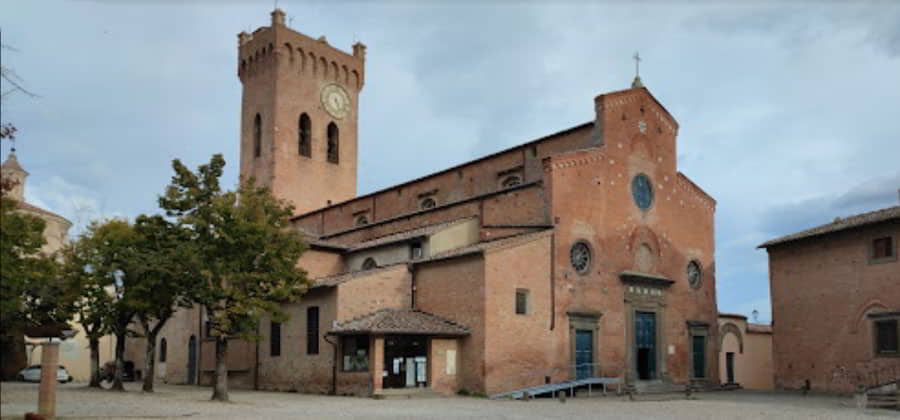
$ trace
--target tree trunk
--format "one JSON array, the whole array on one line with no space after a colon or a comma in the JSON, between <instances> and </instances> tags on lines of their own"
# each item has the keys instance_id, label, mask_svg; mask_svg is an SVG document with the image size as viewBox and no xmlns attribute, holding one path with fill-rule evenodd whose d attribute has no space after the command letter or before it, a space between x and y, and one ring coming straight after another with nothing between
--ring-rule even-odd
<instances>
[{"instance_id":1,"label":"tree trunk","mask_svg":"<svg viewBox=\"0 0 900 420\"><path fill-rule=\"evenodd\" d=\"M100 356L99 343L99 338L89 338L90 358L90 380L89 387L101 388L100 369L99 360Z\"/></svg>"},{"instance_id":2,"label":"tree trunk","mask_svg":"<svg viewBox=\"0 0 900 420\"><path fill-rule=\"evenodd\" d=\"M215 352L216 359L214 391L211 399L217 401L229 401L227 386L228 379L227 374L226 356L227 354L227 338L223 336L217 336L215 341L216 345Z\"/></svg>"},{"instance_id":3,"label":"tree trunk","mask_svg":"<svg viewBox=\"0 0 900 420\"><path fill-rule=\"evenodd\" d=\"M124 354L126 337L125 333L116 333L115 358L115 369L114 380L111 390L124 391L123 379L124 365Z\"/></svg>"},{"instance_id":4,"label":"tree trunk","mask_svg":"<svg viewBox=\"0 0 900 420\"><path fill-rule=\"evenodd\" d=\"M150 331L146 331L146 341L145 364L145 372L142 389L145 392L154 392L153 388L155 375L155 361L156 339L156 334Z\"/></svg>"}]
</instances>

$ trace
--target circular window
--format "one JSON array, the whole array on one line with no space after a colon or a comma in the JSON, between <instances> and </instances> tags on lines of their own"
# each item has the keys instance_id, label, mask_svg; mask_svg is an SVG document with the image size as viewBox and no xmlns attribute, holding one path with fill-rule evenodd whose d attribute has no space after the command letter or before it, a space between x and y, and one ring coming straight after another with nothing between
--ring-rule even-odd
<instances>
[{"instance_id":1,"label":"circular window","mask_svg":"<svg viewBox=\"0 0 900 420\"><path fill-rule=\"evenodd\" d=\"M369 222L366 216L365 215L361 215L357 217L355 222L356 224L356 226L363 226L368 224Z\"/></svg>"},{"instance_id":2,"label":"circular window","mask_svg":"<svg viewBox=\"0 0 900 420\"><path fill-rule=\"evenodd\" d=\"M576 242L572 247L570 251L570 261L573 267L577 272L582 274L587 273L590 268L591 260L591 252L590 248L586 242Z\"/></svg>"},{"instance_id":3,"label":"circular window","mask_svg":"<svg viewBox=\"0 0 900 420\"><path fill-rule=\"evenodd\" d=\"M435 207L436 207L436 201L432 198L425 198L421 203L420 205L422 210L427 209L431 209Z\"/></svg>"},{"instance_id":4,"label":"circular window","mask_svg":"<svg viewBox=\"0 0 900 420\"><path fill-rule=\"evenodd\" d=\"M631 188L632 186L632 194L636 205L642 210L646 210L650 208L653 202L653 189L651 180L644 174L639 174L633 178Z\"/></svg>"},{"instance_id":5,"label":"circular window","mask_svg":"<svg viewBox=\"0 0 900 420\"><path fill-rule=\"evenodd\" d=\"M702 270L698 262L692 260L687 266L687 274L689 285L693 288L699 288L701 284L702 280Z\"/></svg>"},{"instance_id":6,"label":"circular window","mask_svg":"<svg viewBox=\"0 0 900 420\"><path fill-rule=\"evenodd\" d=\"M377 264L375 260L372 258L368 258L366 259L365 259L362 265L362 269L365 270L370 270L376 268L377 268Z\"/></svg>"}]
</instances>

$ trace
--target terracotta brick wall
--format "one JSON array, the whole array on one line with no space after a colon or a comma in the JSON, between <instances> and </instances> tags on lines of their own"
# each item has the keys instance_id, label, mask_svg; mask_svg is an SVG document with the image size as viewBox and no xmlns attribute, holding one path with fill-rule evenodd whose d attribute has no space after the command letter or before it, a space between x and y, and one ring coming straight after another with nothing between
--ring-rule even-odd
<instances>
[{"instance_id":1,"label":"terracotta brick wall","mask_svg":"<svg viewBox=\"0 0 900 420\"><path fill-rule=\"evenodd\" d=\"M714 339L717 316L715 285L714 224L715 202L676 171L675 123L644 88L598 96L596 101L604 145L599 148L562 154L547 160L545 166L553 219L556 225L555 258L556 272L557 322L566 323L567 311L602 311L600 322L599 358L604 375L619 375L627 368L628 326L623 298L625 290L618 274L629 269L666 277L675 283L665 291L665 315L660 326L664 331L664 375L676 383L687 382L690 372L689 338L686 321L706 322ZM632 197L631 180L641 172L651 179L654 188L654 202L648 211L639 210ZM570 264L569 255L572 245L579 240L586 241L592 249L593 259L590 271L585 274L575 273ZM686 268L691 259L698 261L704 270L701 288L695 290L688 286ZM707 344L709 379L718 378L717 341L711 338ZM639 251L643 243L651 248L646 256Z\"/></svg>"},{"instance_id":2,"label":"terracotta brick wall","mask_svg":"<svg viewBox=\"0 0 900 420\"><path fill-rule=\"evenodd\" d=\"M310 290L298 303L287 305L284 308L290 318L281 324L281 355L274 357L270 355L270 321L266 318L261 324L260 351L259 358L260 367L259 384L260 389L303 392L324 394L330 392L331 388L334 348L326 340L324 336L330 329L333 321L336 317L336 308L337 294L334 288L318 288ZM319 307L319 319L318 354L307 354L307 312L309 307ZM337 341L331 337L332 342Z\"/></svg>"},{"instance_id":3,"label":"terracotta brick wall","mask_svg":"<svg viewBox=\"0 0 900 420\"><path fill-rule=\"evenodd\" d=\"M900 263L895 261L877 264L869 263L869 247L872 239L890 234L900 238L900 220L887 223L828 235L769 248L769 267L773 317L775 386L779 388L798 389L808 380L814 390L844 392L853 391L853 382L841 379L840 371L857 372L885 366L900 366L900 357L874 357L873 325L866 315L871 312L900 310Z\"/></svg>"},{"instance_id":4,"label":"terracotta brick wall","mask_svg":"<svg viewBox=\"0 0 900 420\"><path fill-rule=\"evenodd\" d=\"M485 357L485 261L480 255L471 256L417 265L414 273L416 290L415 301L415 308L453 320L469 328L472 333L468 336L461 339L459 344L458 387L473 392L485 392L485 376L486 372Z\"/></svg>"},{"instance_id":5,"label":"terracotta brick wall","mask_svg":"<svg viewBox=\"0 0 900 420\"><path fill-rule=\"evenodd\" d=\"M368 276L357 278L339 285L337 289L337 308L336 320L342 321L365 315L384 308L406 309L411 307L411 279L409 271L405 265L398 265L387 269L377 271Z\"/></svg>"},{"instance_id":6,"label":"terracotta brick wall","mask_svg":"<svg viewBox=\"0 0 900 420\"><path fill-rule=\"evenodd\" d=\"M490 251L485 255L485 339L486 393L490 394L543 384L546 376L550 376L554 381L567 379L565 367L568 356L568 347L559 328L551 330L552 318L550 255L552 241L548 234L525 243ZM527 289L527 314L515 314L516 289Z\"/></svg>"}]
</instances>

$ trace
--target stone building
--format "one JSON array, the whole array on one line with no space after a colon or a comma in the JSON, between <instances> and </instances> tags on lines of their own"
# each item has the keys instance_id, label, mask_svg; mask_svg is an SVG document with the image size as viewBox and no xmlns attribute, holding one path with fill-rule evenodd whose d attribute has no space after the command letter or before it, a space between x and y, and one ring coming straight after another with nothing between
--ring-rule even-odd
<instances>
[{"instance_id":1,"label":"stone building","mask_svg":"<svg viewBox=\"0 0 900 420\"><path fill-rule=\"evenodd\" d=\"M594 120L379 191L357 196L358 105L365 78L365 46L357 42L348 53L286 27L282 11L273 11L271 25L238 36L237 74L243 86L240 141L241 176L253 178L296 206L293 226L304 234L311 246L298 262L314 283L300 302L285 306L291 320L284 323L262 322L259 341L229 343L229 377L234 385L270 389L369 395L391 388L423 387L447 394L462 391L490 394L551 382L592 376L617 377L640 384L685 384L690 381L719 382L714 236L715 200L677 169L677 121L636 77L631 88L594 97ZM159 338L165 342L157 377L176 383L212 380L214 345L205 335L203 311L196 308L180 312ZM143 353L137 343L129 353L138 361Z\"/></svg>"},{"instance_id":2,"label":"stone building","mask_svg":"<svg viewBox=\"0 0 900 420\"><path fill-rule=\"evenodd\" d=\"M772 353L772 330L770 325L766 325L747 322L746 316L735 314L719 313L719 382L726 387L737 387L754 390L770 390L774 389L773 380Z\"/></svg>"},{"instance_id":3,"label":"stone building","mask_svg":"<svg viewBox=\"0 0 900 420\"><path fill-rule=\"evenodd\" d=\"M880 210L844 218L837 218L831 223L768 241L759 246L768 250L773 323L774 380L778 389L798 389L807 387L815 391L848 392L876 378L880 372L900 372L900 353L898 349L900 314L900 265L897 258L897 241L900 236L900 205Z\"/></svg>"},{"instance_id":4,"label":"stone building","mask_svg":"<svg viewBox=\"0 0 900 420\"><path fill-rule=\"evenodd\" d=\"M14 186L6 196L15 200L20 211L39 217L45 222L44 238L46 242L41 251L44 255L53 255L65 245L68 239L68 232L72 225L70 221L58 214L26 202L25 197L26 180L29 174L19 163L14 148L0 167L3 180L12 180ZM61 342L60 346L59 363L66 367L71 376L78 381L87 381L90 376L90 367L88 341L83 328L76 321L69 323L79 332L75 337ZM8 353L4 347L3 362L4 377L8 377L7 373L14 372L29 365L40 364L41 353L40 340L25 339L23 344L17 345L15 350ZM104 337L101 341L101 360L110 360L113 356L110 337Z\"/></svg>"}]
</instances>

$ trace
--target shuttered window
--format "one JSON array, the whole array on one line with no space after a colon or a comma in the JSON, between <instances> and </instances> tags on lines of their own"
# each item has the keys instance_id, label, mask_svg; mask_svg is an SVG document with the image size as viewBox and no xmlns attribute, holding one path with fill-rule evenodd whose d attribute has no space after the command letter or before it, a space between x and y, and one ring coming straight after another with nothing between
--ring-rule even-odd
<instances>
[{"instance_id":1,"label":"shuttered window","mask_svg":"<svg viewBox=\"0 0 900 420\"><path fill-rule=\"evenodd\" d=\"M528 295L529 293L527 289L517 289L516 292L515 309L515 313L523 315L528 313Z\"/></svg>"},{"instance_id":2,"label":"shuttered window","mask_svg":"<svg viewBox=\"0 0 900 420\"><path fill-rule=\"evenodd\" d=\"M319 307L314 306L307 308L307 354L319 354Z\"/></svg>"},{"instance_id":3,"label":"shuttered window","mask_svg":"<svg viewBox=\"0 0 900 420\"><path fill-rule=\"evenodd\" d=\"M281 323L277 322L270 322L270 356L275 357L280 356L281 350Z\"/></svg>"},{"instance_id":4,"label":"shuttered window","mask_svg":"<svg viewBox=\"0 0 900 420\"><path fill-rule=\"evenodd\" d=\"M898 354L898 326L898 320L894 319L894 320L875 321L876 345L876 353L881 354L894 355Z\"/></svg>"}]
</instances>

